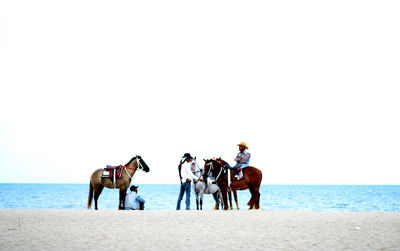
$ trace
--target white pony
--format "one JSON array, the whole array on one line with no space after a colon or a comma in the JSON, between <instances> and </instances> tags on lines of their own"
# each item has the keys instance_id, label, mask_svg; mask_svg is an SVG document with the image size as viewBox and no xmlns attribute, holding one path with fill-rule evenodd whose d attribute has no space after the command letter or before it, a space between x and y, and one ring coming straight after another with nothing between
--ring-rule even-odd
<instances>
[{"instance_id":1,"label":"white pony","mask_svg":"<svg viewBox=\"0 0 400 251\"><path fill-rule=\"evenodd\" d=\"M222 195L221 191L217 185L211 182L210 181L208 185L203 179L203 170L199 168L199 166L196 161L195 169L194 170L192 169L193 174L197 177L203 181L201 181L193 182L193 186L196 197L196 202L197 210L202 210L203 199L203 195L206 194L212 194L216 203L214 207L214 211L219 209L219 204L221 204L221 208L223 208ZM211 178L207 180L211 181Z\"/></svg>"}]
</instances>

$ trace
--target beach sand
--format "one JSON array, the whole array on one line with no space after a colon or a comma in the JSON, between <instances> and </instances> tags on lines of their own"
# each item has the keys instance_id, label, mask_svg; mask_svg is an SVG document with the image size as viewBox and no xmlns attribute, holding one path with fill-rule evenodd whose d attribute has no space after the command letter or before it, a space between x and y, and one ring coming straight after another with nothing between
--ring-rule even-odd
<instances>
[{"instance_id":1,"label":"beach sand","mask_svg":"<svg viewBox=\"0 0 400 251\"><path fill-rule=\"evenodd\" d=\"M101 250L218 250L375 250L400 250L400 213L380 212L359 212L353 213L276 211L261 210L221 211L100 211L78 210L0 210L0 250L74 250L78 249Z\"/></svg>"}]
</instances>

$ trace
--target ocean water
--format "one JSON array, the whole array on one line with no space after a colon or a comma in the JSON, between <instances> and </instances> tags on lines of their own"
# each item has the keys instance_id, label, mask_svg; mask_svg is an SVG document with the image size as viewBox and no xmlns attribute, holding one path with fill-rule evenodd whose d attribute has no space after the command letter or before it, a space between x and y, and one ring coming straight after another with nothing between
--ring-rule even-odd
<instances>
[{"instance_id":1,"label":"ocean water","mask_svg":"<svg viewBox=\"0 0 400 251\"><path fill-rule=\"evenodd\" d=\"M363 185L359 186L337 185L261 185L260 208L268 210L327 211L341 212L358 211L377 211L400 212L400 185ZM28 184L0 183L0 209L86 209L87 205L89 188L89 184ZM179 190L179 184L173 185L159 185L144 184L139 186L139 193L146 201L145 210L175 210ZM118 210L119 189L104 189L99 199L98 204L100 210ZM238 191L239 205L241 209L248 209L247 203L250 198L249 190ZM204 195L203 210L211 210L215 204L212 195ZM196 208L194 191L191 193L191 210ZM185 208L184 199L180 208Z\"/></svg>"}]
</instances>

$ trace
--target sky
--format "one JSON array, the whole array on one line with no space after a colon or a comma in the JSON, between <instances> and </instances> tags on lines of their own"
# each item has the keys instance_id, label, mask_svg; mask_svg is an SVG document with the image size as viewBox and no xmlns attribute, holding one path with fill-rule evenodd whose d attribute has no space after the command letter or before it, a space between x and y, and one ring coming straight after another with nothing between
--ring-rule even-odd
<instances>
[{"instance_id":1,"label":"sky","mask_svg":"<svg viewBox=\"0 0 400 251\"><path fill-rule=\"evenodd\" d=\"M204 158L221 157L233 165L238 150L237 143L247 142L251 156L250 164L263 172L263 184L399 184L400 171L400 14L400 3L396 1L341 1L238 1L212 0L196 1L170 0L128 1L70 0L66 1L42 0L0 0L0 183L88 183L92 172L107 165L125 164L136 154L140 154L151 169L150 173L136 172L134 184L179 184L177 165L186 151L197 157L202 167Z\"/></svg>"}]
</instances>

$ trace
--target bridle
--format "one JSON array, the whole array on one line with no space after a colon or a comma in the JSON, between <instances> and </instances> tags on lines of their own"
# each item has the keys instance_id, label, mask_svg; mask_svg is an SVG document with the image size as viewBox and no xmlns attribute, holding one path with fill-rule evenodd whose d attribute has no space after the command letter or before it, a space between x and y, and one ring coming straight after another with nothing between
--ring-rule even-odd
<instances>
[{"instance_id":1,"label":"bridle","mask_svg":"<svg viewBox=\"0 0 400 251\"><path fill-rule=\"evenodd\" d=\"M132 170L143 170L143 165L142 165L139 157L138 156L137 154L136 156L137 166L139 167L135 168L131 168L127 166L124 166L124 169L129 177L130 177L131 181L133 179L133 175L131 176L127 170L127 169Z\"/></svg>"},{"instance_id":2,"label":"bridle","mask_svg":"<svg viewBox=\"0 0 400 251\"><path fill-rule=\"evenodd\" d=\"M198 164L196 160L195 161L195 165L196 167L194 171L192 169L192 173L197 177L200 179L203 179L203 175L201 169L200 169ZM195 185L199 180L196 180L198 181L194 181ZM200 175L198 176L195 174L200 173Z\"/></svg>"},{"instance_id":3,"label":"bridle","mask_svg":"<svg viewBox=\"0 0 400 251\"><path fill-rule=\"evenodd\" d=\"M214 160L210 160L210 162L206 165L209 165L210 166L207 176L210 176L211 170L214 170L214 166L212 161ZM221 165L219 173L215 179L215 181L217 181L221 174L223 169L222 165Z\"/></svg>"}]
</instances>

